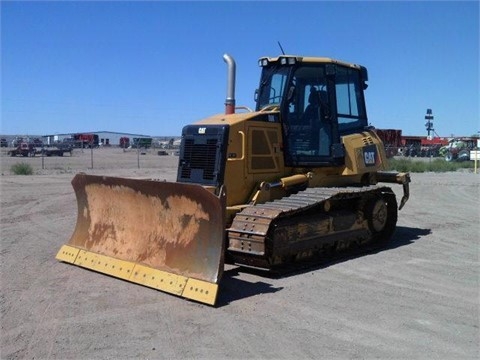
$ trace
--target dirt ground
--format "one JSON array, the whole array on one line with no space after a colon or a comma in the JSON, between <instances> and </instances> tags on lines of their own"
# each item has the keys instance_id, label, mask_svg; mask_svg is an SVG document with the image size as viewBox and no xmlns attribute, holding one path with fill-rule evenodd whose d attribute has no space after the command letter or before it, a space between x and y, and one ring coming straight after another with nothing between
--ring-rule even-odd
<instances>
[{"instance_id":1,"label":"dirt ground","mask_svg":"<svg viewBox=\"0 0 480 360\"><path fill-rule=\"evenodd\" d=\"M376 359L476 359L480 358L479 303L480 175L469 172L412 174L411 198L399 215L398 227L389 246L380 251L338 261L283 277L269 277L228 265L223 278L217 306L211 307L57 261L55 256L60 246L68 241L76 221L76 201L70 182L76 172L175 180L178 156L158 156L155 150L145 154L114 149L77 150L69 156L42 158L11 158L1 153L1 244L0 248L1 292L0 302L1 318L1 359L258 359L349 359L353 358ZM15 176L10 173L10 166L18 162L29 162L36 173L31 176ZM394 186L398 196L402 191Z\"/></svg>"}]
</instances>

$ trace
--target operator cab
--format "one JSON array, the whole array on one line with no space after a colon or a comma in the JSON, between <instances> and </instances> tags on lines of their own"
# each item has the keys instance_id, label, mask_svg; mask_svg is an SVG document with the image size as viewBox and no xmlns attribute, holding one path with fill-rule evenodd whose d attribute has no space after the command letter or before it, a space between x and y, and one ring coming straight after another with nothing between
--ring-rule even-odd
<instances>
[{"instance_id":1,"label":"operator cab","mask_svg":"<svg viewBox=\"0 0 480 360\"><path fill-rule=\"evenodd\" d=\"M281 56L277 58L260 58L259 64L262 68L260 86L256 93L256 111L278 108L280 112L284 142L285 163L288 167L343 165L345 153L341 136L364 131L368 124L363 90L366 89L367 71L365 67L325 58L314 58L290 56Z\"/></svg>"}]
</instances>

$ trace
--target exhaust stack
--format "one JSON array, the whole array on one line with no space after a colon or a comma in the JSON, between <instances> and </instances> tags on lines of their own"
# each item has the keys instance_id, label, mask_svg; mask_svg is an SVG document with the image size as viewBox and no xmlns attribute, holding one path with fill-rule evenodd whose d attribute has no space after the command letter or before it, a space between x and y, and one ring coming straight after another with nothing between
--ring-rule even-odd
<instances>
[{"instance_id":1,"label":"exhaust stack","mask_svg":"<svg viewBox=\"0 0 480 360\"><path fill-rule=\"evenodd\" d=\"M224 54L223 57L224 61L226 62L228 66L227 89L227 96L225 102L225 114L231 114L235 113L235 81L236 65L234 59L229 54Z\"/></svg>"}]
</instances>

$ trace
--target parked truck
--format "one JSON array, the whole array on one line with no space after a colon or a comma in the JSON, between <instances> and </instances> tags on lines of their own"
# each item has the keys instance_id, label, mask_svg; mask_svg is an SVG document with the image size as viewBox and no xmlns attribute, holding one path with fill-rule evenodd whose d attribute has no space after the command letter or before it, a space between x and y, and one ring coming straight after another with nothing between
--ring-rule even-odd
<instances>
[{"instance_id":1,"label":"parked truck","mask_svg":"<svg viewBox=\"0 0 480 360\"><path fill-rule=\"evenodd\" d=\"M99 137L97 134L85 133L78 133L73 135L73 138L77 146L81 148L95 148L99 147Z\"/></svg>"},{"instance_id":2,"label":"parked truck","mask_svg":"<svg viewBox=\"0 0 480 360\"><path fill-rule=\"evenodd\" d=\"M30 143L26 142L20 142L15 148L9 151L8 150L8 155L13 156L11 157L20 156L18 155L25 157L31 157L35 156L36 151L34 145Z\"/></svg>"}]
</instances>

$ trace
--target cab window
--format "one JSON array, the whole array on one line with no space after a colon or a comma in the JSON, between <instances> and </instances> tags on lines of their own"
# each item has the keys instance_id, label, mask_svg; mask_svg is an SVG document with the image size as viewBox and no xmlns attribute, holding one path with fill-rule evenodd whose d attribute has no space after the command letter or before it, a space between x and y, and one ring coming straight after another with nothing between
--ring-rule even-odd
<instances>
[{"instance_id":1,"label":"cab window","mask_svg":"<svg viewBox=\"0 0 480 360\"><path fill-rule=\"evenodd\" d=\"M349 68L338 66L336 73L336 91L337 103L338 125L340 135L354 132L367 125L366 113L364 104L362 84L359 71Z\"/></svg>"}]
</instances>

